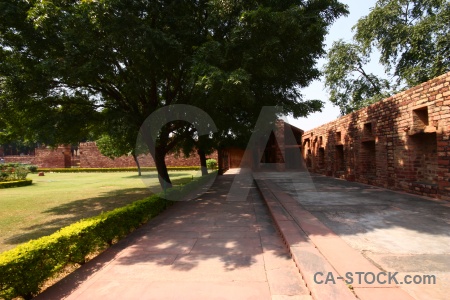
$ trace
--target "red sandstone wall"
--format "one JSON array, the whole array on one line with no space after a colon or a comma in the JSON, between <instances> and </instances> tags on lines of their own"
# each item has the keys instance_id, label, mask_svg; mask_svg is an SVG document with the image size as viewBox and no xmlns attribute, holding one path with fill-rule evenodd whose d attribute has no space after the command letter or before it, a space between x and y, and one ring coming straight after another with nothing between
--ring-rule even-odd
<instances>
[{"instance_id":1,"label":"red sandstone wall","mask_svg":"<svg viewBox=\"0 0 450 300\"><path fill-rule=\"evenodd\" d=\"M384 187L450 200L450 84L450 72L432 80L383 100L368 107L304 133L303 138L303 155L311 171Z\"/></svg>"},{"instance_id":2,"label":"red sandstone wall","mask_svg":"<svg viewBox=\"0 0 450 300\"><path fill-rule=\"evenodd\" d=\"M85 168L102 168L125 167L137 167L132 156L123 156L115 159L111 159L102 155L94 142L88 142L79 144L79 153L80 167ZM196 153L192 153L187 159L182 155L178 156L174 154L170 154L166 156L166 166L200 166L200 161L198 156ZM150 155L139 156L139 161L142 167L154 167L155 165L154 161ZM217 160L217 151L212 154L206 157L208 158L213 158Z\"/></svg>"},{"instance_id":3,"label":"red sandstone wall","mask_svg":"<svg viewBox=\"0 0 450 300\"><path fill-rule=\"evenodd\" d=\"M278 120L273 131L268 138L261 138L256 146L252 150L251 156L247 157L245 161L241 163L244 158L246 150L234 147L230 147L222 150L221 159L219 165L221 170L226 170L230 168L238 168L242 165L246 167L250 167L254 170L265 170L273 168L279 171L283 171L287 169L304 169L303 164L299 150L301 143L301 138L303 131L287 123L282 120Z\"/></svg>"},{"instance_id":4,"label":"red sandstone wall","mask_svg":"<svg viewBox=\"0 0 450 300\"><path fill-rule=\"evenodd\" d=\"M241 166L241 162L243 158L245 151L245 150L237 148L232 148L228 150L229 168L238 168Z\"/></svg>"},{"instance_id":5,"label":"red sandstone wall","mask_svg":"<svg viewBox=\"0 0 450 300\"><path fill-rule=\"evenodd\" d=\"M167 166L200 166L200 161L199 157L196 152L192 152L189 158L184 157L182 154L180 156L173 154L171 154L167 155L165 160ZM206 155L207 159L215 159L217 162L218 158L217 151L216 151L209 155Z\"/></svg>"},{"instance_id":6,"label":"red sandstone wall","mask_svg":"<svg viewBox=\"0 0 450 300\"><path fill-rule=\"evenodd\" d=\"M68 168L74 166L79 166L85 168L105 168L128 167L137 167L132 156L123 156L115 159L111 159L102 155L94 142L88 142L86 143L81 143L78 150L79 155L73 157L70 146L61 146L56 149L44 148L37 148L35 156L5 156L4 158L6 163L11 162L17 162L36 165L42 168ZM172 154L166 156L166 162L167 166L200 166L200 161L198 156L195 152L187 159L182 155L179 156ZM149 154L138 158L142 167L155 167L154 161ZM207 155L207 158L211 158L218 159L216 151L210 155Z\"/></svg>"},{"instance_id":7,"label":"red sandstone wall","mask_svg":"<svg viewBox=\"0 0 450 300\"><path fill-rule=\"evenodd\" d=\"M7 156L3 157L6 164L7 163L14 163L31 164L35 164L35 156L31 156L25 155L27 156Z\"/></svg>"},{"instance_id":8,"label":"red sandstone wall","mask_svg":"<svg viewBox=\"0 0 450 300\"><path fill-rule=\"evenodd\" d=\"M96 146L95 142L89 142L85 143L80 143L79 148L79 155L80 167L85 168L102 168L125 167L136 167L132 156L125 156L114 159L111 159L102 155Z\"/></svg>"},{"instance_id":9,"label":"red sandstone wall","mask_svg":"<svg viewBox=\"0 0 450 300\"><path fill-rule=\"evenodd\" d=\"M67 155L69 155L70 151L70 147L60 146L55 149L44 148L40 148L36 149L35 160L34 164L40 167L45 168L63 168L68 167L66 159Z\"/></svg>"},{"instance_id":10,"label":"red sandstone wall","mask_svg":"<svg viewBox=\"0 0 450 300\"><path fill-rule=\"evenodd\" d=\"M5 162L15 162L27 164L32 164L42 168L65 168L67 164L67 156L70 151L70 147L61 146L55 149L45 148L37 148L35 151L35 156L5 156L4 158Z\"/></svg>"}]
</instances>

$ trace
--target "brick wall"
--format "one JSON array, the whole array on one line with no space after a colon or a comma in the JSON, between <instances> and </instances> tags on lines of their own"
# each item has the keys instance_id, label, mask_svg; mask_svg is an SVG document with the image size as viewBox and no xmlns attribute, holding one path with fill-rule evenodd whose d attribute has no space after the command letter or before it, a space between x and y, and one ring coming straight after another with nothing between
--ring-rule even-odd
<instances>
[{"instance_id":1,"label":"brick wall","mask_svg":"<svg viewBox=\"0 0 450 300\"><path fill-rule=\"evenodd\" d=\"M128 167L137 167L132 156L123 156L118 158L112 159L102 155L98 149L95 142L80 143L77 151L73 153L70 146L60 146L56 149L44 148L36 148L34 156L4 156L5 163L12 162L16 162L36 165L42 168L68 168L74 166L79 166L83 168L105 168ZM195 151L187 158L181 155L170 154L166 156L166 162L167 166L200 166L200 159ZM140 165L144 167L155 167L154 161L150 155L139 156ZM207 155L207 158L213 158L217 160L217 152Z\"/></svg>"},{"instance_id":2,"label":"brick wall","mask_svg":"<svg viewBox=\"0 0 450 300\"><path fill-rule=\"evenodd\" d=\"M35 149L35 155L13 156L5 156L4 159L6 163L13 162L28 164L32 164L42 168L64 168L70 165L70 147L60 146L55 149L48 148L44 147Z\"/></svg>"},{"instance_id":3,"label":"brick wall","mask_svg":"<svg viewBox=\"0 0 450 300\"><path fill-rule=\"evenodd\" d=\"M102 168L125 167L137 167L132 156L123 156L115 159L111 159L102 155L94 142L88 142L86 143L80 143L79 148L79 157L80 167L85 168ZM187 158L182 155L171 154L167 155L165 160L167 166L200 166L200 161L196 152L194 152ZM155 165L154 161L150 155L145 155L138 158L139 162L142 167L154 167ZM217 160L217 151L212 154L207 156L207 158L213 158Z\"/></svg>"},{"instance_id":4,"label":"brick wall","mask_svg":"<svg viewBox=\"0 0 450 300\"><path fill-rule=\"evenodd\" d=\"M24 156L7 156L3 157L5 163L14 163L31 164L35 164L35 156L30 156L26 155Z\"/></svg>"},{"instance_id":5,"label":"brick wall","mask_svg":"<svg viewBox=\"0 0 450 300\"><path fill-rule=\"evenodd\" d=\"M55 149L44 148L40 148L36 149L35 155L36 159L35 164L43 168L61 168L70 167L70 146L60 146Z\"/></svg>"},{"instance_id":6,"label":"brick wall","mask_svg":"<svg viewBox=\"0 0 450 300\"><path fill-rule=\"evenodd\" d=\"M237 148L233 148L228 150L229 156L229 167L232 168L238 168L241 166L241 162L243 158L245 150Z\"/></svg>"},{"instance_id":7,"label":"brick wall","mask_svg":"<svg viewBox=\"0 0 450 300\"><path fill-rule=\"evenodd\" d=\"M246 150L235 147L229 147L222 150L219 166L220 170L226 170L230 168L248 167L254 170L271 170L284 171L287 169L304 169L303 162L300 154L301 138L304 131L278 119L273 129L268 136L264 136L260 137L255 146L250 150L250 154L245 155Z\"/></svg>"},{"instance_id":8,"label":"brick wall","mask_svg":"<svg viewBox=\"0 0 450 300\"><path fill-rule=\"evenodd\" d=\"M78 148L79 156L79 166L83 168L102 168L125 167L137 167L132 156L123 156L118 158L112 159L102 155L98 149L95 142L88 142L86 143L80 143Z\"/></svg>"},{"instance_id":9,"label":"brick wall","mask_svg":"<svg viewBox=\"0 0 450 300\"><path fill-rule=\"evenodd\" d=\"M302 154L306 161L310 171L323 174L423 195L450 200L450 90L450 72L355 112L304 133L302 143Z\"/></svg>"}]
</instances>

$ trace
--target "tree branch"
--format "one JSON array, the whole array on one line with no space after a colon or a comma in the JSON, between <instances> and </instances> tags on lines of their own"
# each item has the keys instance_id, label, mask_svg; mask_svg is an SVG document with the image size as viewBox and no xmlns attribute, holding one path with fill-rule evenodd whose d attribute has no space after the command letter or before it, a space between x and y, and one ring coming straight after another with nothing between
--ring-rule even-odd
<instances>
[{"instance_id":1,"label":"tree branch","mask_svg":"<svg viewBox=\"0 0 450 300\"><path fill-rule=\"evenodd\" d=\"M370 77L364 70L360 62L358 62L358 66L357 71L370 82L373 88L379 93L380 91L380 87L376 84L373 81Z\"/></svg>"}]
</instances>

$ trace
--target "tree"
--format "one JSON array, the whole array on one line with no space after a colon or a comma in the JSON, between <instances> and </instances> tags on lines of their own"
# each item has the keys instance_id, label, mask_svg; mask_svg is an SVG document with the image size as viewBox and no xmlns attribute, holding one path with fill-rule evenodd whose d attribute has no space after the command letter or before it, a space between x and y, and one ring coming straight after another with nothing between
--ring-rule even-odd
<instances>
[{"instance_id":1,"label":"tree","mask_svg":"<svg viewBox=\"0 0 450 300\"><path fill-rule=\"evenodd\" d=\"M101 123L104 117L103 110L119 115L126 132L137 132L147 116L158 109L173 104L190 104L203 109L217 120L218 125L223 125L220 132L226 135L231 127L235 135L248 131L263 105L280 105L285 113L301 116L320 109L320 101L302 101L299 89L306 86L320 75L315 65L317 59L324 54L323 41L329 25L337 18L347 12L345 6L334 0L303 1L299 0L223 1L210 0L148 1L140 0L67 1L7 0L0 3L0 77L5 79L1 92L0 101L16 113L25 108L25 115L38 113L62 116L76 112L84 113L72 126L61 126L72 128L92 126L91 117ZM160 129L156 142L146 139L156 164L161 185L171 186L164 159L166 154L195 132L183 122L174 121L166 124ZM45 120L54 131L48 130L46 134L58 137L52 140L60 142L68 138L64 131L59 131L54 119ZM30 132L39 130L30 126ZM59 124L65 124L62 117Z\"/></svg>"},{"instance_id":2,"label":"tree","mask_svg":"<svg viewBox=\"0 0 450 300\"><path fill-rule=\"evenodd\" d=\"M130 150L130 148L128 144L122 140L116 135L109 135L103 134L100 138L96 140L96 144L100 152L104 155L112 159L126 155L132 155L138 169L138 176L141 176L141 171L139 162L137 157L133 149Z\"/></svg>"},{"instance_id":3,"label":"tree","mask_svg":"<svg viewBox=\"0 0 450 300\"><path fill-rule=\"evenodd\" d=\"M339 40L333 44L327 55L328 62L324 65L325 85L330 93L330 101L335 105L339 107L342 115L344 115L378 101L388 96L390 89L389 81L381 78L371 73L366 72L365 68L370 59L369 54L365 52L361 46L355 43L349 43Z\"/></svg>"},{"instance_id":4,"label":"tree","mask_svg":"<svg viewBox=\"0 0 450 300\"><path fill-rule=\"evenodd\" d=\"M206 155L212 154L216 148L214 140L204 136L189 136L180 143L177 146L173 151L177 155L183 154L185 157L189 157L195 150L199 157L199 161L201 169L202 176L208 175L207 166L207 160Z\"/></svg>"},{"instance_id":5,"label":"tree","mask_svg":"<svg viewBox=\"0 0 450 300\"><path fill-rule=\"evenodd\" d=\"M415 1L399 0L379 0L368 16L361 18L356 25L356 40L363 45L365 50L375 47L381 52L380 62L384 65L388 72L393 70L393 75L397 76L399 81L404 82L409 86L413 86L429 80L446 72L450 71L450 2L446 0L419 0Z\"/></svg>"},{"instance_id":6,"label":"tree","mask_svg":"<svg viewBox=\"0 0 450 300\"><path fill-rule=\"evenodd\" d=\"M99 136L96 140L96 144L100 152L104 155L112 159L127 155L132 155L138 169L138 176L141 176L141 170L137 151L142 154L146 153L145 149L137 148L136 147L137 132L130 126L127 123L120 119L120 115L110 114L106 108L103 112L104 117L104 123L94 133L95 136Z\"/></svg>"}]
</instances>

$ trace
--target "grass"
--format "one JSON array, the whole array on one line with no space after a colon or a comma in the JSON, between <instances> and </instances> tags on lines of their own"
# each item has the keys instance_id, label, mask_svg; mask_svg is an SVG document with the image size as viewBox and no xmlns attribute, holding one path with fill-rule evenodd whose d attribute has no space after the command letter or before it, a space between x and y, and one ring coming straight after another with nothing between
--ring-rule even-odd
<instances>
[{"instance_id":1,"label":"grass","mask_svg":"<svg viewBox=\"0 0 450 300\"><path fill-rule=\"evenodd\" d=\"M119 173L46 173L44 177L40 177L36 174L31 174L27 177L33 180L33 185L24 187L4 189L0 189L0 252L13 248L19 244L50 234L61 228L81 219L97 215L104 211L108 211L125 205L150 195L158 189L152 188L153 192L145 186L141 178L134 173L126 172ZM198 176L199 171L180 171L170 173L173 184L183 184L191 181L193 176ZM155 187L159 186L156 172L144 172L146 183Z\"/></svg>"}]
</instances>

